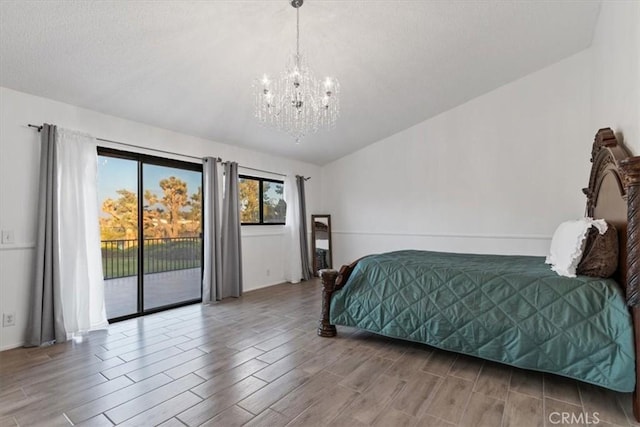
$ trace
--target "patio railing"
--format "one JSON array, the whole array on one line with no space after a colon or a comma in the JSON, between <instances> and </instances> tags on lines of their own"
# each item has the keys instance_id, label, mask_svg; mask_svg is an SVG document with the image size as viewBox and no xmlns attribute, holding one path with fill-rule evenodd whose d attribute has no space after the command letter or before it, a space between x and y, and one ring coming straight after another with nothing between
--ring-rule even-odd
<instances>
[{"instance_id":1,"label":"patio railing","mask_svg":"<svg viewBox=\"0 0 640 427\"><path fill-rule=\"evenodd\" d=\"M196 268L201 268L202 246L201 237L181 237L179 238L151 238L143 240L143 258L144 274ZM104 240L101 243L104 280L132 276L138 275L138 239L121 239L119 240Z\"/></svg>"}]
</instances>

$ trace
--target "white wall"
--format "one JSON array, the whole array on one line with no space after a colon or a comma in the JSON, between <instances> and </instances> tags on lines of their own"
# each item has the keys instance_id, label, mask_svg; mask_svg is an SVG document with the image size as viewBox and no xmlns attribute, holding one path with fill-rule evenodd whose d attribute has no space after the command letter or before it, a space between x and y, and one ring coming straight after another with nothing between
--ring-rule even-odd
<instances>
[{"instance_id":1,"label":"white wall","mask_svg":"<svg viewBox=\"0 0 640 427\"><path fill-rule=\"evenodd\" d=\"M593 56L593 85L592 120L593 128L611 127L623 140L633 154L640 155L640 1L604 1L602 5L592 44Z\"/></svg>"},{"instance_id":2,"label":"white wall","mask_svg":"<svg viewBox=\"0 0 640 427\"><path fill-rule=\"evenodd\" d=\"M325 166L323 170L323 206L332 216L335 265L348 263L362 255L403 248L464 252L542 255L546 253L552 233L559 222L583 215L584 197L580 190L588 183L590 146L595 131L590 125L591 53L587 50L509 84Z\"/></svg>"},{"instance_id":3,"label":"white wall","mask_svg":"<svg viewBox=\"0 0 640 427\"><path fill-rule=\"evenodd\" d=\"M307 208L309 214L317 212L320 201L321 173L319 166L268 155L157 128L7 89L0 87L0 229L14 231L15 243L10 245L0 245L0 313L16 312L16 327L0 328L0 350L21 345L26 325L29 293L31 288L37 202L39 165L39 134L33 129L27 127L27 123L40 124L45 122L90 133L96 137L201 157L206 155L219 156L226 160L236 160L242 165L276 172L302 174L313 177L307 183ZM281 226L243 227L243 262L245 291L284 282L283 230ZM126 148L130 151L146 151ZM256 175L255 171L246 173Z\"/></svg>"}]
</instances>

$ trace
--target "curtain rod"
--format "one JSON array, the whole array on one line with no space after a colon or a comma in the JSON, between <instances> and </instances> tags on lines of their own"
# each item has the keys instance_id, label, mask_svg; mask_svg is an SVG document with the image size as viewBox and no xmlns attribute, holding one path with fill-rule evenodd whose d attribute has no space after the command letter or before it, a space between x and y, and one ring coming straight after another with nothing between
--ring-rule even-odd
<instances>
[{"instance_id":1,"label":"curtain rod","mask_svg":"<svg viewBox=\"0 0 640 427\"><path fill-rule=\"evenodd\" d=\"M285 177L288 175L280 173L256 168L255 168L239 165L239 167L245 169L260 172L267 173L284 177Z\"/></svg>"},{"instance_id":2,"label":"curtain rod","mask_svg":"<svg viewBox=\"0 0 640 427\"><path fill-rule=\"evenodd\" d=\"M137 148L168 154L175 155L195 159L202 161L202 157L197 157L174 152L157 149L144 147L132 144L100 138L96 138L96 140L106 142ZM266 173L282 176L286 176L286 174L265 170L250 167L239 165L240 168ZM42 126L28 124L28 127L35 128L39 133L42 129ZM216 161L218 162L222 162L221 158L217 156ZM303 177L306 182L311 177Z\"/></svg>"},{"instance_id":3,"label":"curtain rod","mask_svg":"<svg viewBox=\"0 0 640 427\"><path fill-rule=\"evenodd\" d=\"M280 173L261 169L238 165L239 168L256 171L259 172L267 173L280 176L286 177L288 175ZM301 177L306 181L310 180L312 178L310 177L305 177L300 175L296 175L296 177ZM223 161L223 165L224 164L229 162Z\"/></svg>"},{"instance_id":4,"label":"curtain rod","mask_svg":"<svg viewBox=\"0 0 640 427\"><path fill-rule=\"evenodd\" d=\"M280 173L261 169L249 167L238 164L238 167L243 169L255 171L260 172L286 177L288 175ZM226 164L229 162L227 161L222 161L222 164Z\"/></svg>"},{"instance_id":5,"label":"curtain rod","mask_svg":"<svg viewBox=\"0 0 640 427\"><path fill-rule=\"evenodd\" d=\"M201 162L203 158L199 157L193 156L170 151L152 148L149 148L132 144L101 138L94 138L99 141L112 143L114 144L153 151L166 154L175 155L179 156L198 160ZM35 128L40 133L42 129L42 126L32 125L34 124L28 124L28 127ZM217 161L222 161L219 157Z\"/></svg>"}]
</instances>

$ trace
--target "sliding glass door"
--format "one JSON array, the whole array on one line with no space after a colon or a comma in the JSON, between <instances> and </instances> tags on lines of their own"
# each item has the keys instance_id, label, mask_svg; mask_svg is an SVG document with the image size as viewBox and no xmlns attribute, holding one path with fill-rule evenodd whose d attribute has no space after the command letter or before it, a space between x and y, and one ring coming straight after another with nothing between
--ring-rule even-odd
<instances>
[{"instance_id":1,"label":"sliding glass door","mask_svg":"<svg viewBox=\"0 0 640 427\"><path fill-rule=\"evenodd\" d=\"M143 164L144 200L144 276L144 309L153 309L184 301L197 300L201 298L201 261L202 249L201 192L202 172L148 164Z\"/></svg>"},{"instance_id":2,"label":"sliding glass door","mask_svg":"<svg viewBox=\"0 0 640 427\"><path fill-rule=\"evenodd\" d=\"M105 295L108 318L116 318L138 314L138 304L137 300L138 288L138 256L139 220L138 209L139 205L138 194L138 161L122 158L99 156L98 171L98 190L103 273L105 280Z\"/></svg>"},{"instance_id":3,"label":"sliding glass door","mask_svg":"<svg viewBox=\"0 0 640 427\"><path fill-rule=\"evenodd\" d=\"M202 253L202 165L101 148L99 152L98 184L100 204L100 219L107 316L111 320L117 320L194 302L201 301Z\"/></svg>"}]
</instances>

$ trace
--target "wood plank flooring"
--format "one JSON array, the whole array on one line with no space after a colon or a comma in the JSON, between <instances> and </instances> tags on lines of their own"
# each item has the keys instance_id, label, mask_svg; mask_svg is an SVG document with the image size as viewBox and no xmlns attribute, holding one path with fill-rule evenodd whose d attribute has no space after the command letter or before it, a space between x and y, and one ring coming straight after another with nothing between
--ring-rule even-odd
<instances>
[{"instance_id":1,"label":"wood plank flooring","mask_svg":"<svg viewBox=\"0 0 640 427\"><path fill-rule=\"evenodd\" d=\"M521 370L439 350L427 346L388 339L350 328L338 327L338 338L320 338L315 334L320 308L320 282L314 280L297 285L285 284L251 292L239 299L229 299L212 306L193 305L111 325L108 330L89 334L81 341L34 349L16 349L0 353L0 426L153 426L324 426L557 426L594 424L594 415L602 426L640 426L631 419L631 394L621 394L555 376ZM575 414L583 419L562 421L561 413Z\"/></svg>"}]
</instances>

